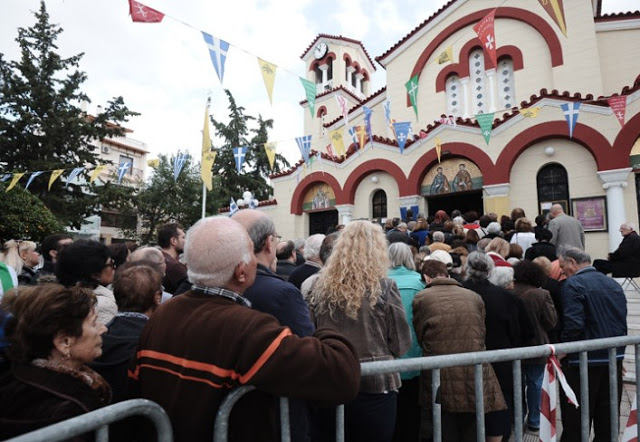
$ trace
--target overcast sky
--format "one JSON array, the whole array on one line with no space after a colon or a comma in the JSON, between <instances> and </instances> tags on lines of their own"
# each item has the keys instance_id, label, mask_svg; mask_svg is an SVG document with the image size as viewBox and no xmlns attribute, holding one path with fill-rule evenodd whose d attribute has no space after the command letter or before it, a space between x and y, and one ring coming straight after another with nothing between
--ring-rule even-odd
<instances>
[{"instance_id":1,"label":"overcast sky","mask_svg":"<svg viewBox=\"0 0 640 442\"><path fill-rule=\"evenodd\" d=\"M216 118L225 120L227 103L222 88L228 88L247 114L275 119L269 139L279 141L277 149L294 163L300 156L294 138L303 135L303 110L298 104L305 96L297 76L304 76L304 64L299 57L319 32L362 40L372 58L379 56L444 4L446 0L240 0L225 1L199 0L142 0L145 4L192 26L186 26L167 17L159 24L133 23L128 15L128 0L46 0L51 20L65 29L58 40L59 52L63 57L85 52L80 67L89 77L83 88L92 100L90 112L114 96L122 95L129 108L142 114L124 125L134 131L131 137L147 143L151 158L185 149L199 159L204 107L208 94L212 96L212 112ZM39 9L39 0L0 0L0 50L8 60L18 58L17 27L30 27L35 22L31 11ZM215 73L200 31L204 31L231 43L222 87ZM269 102L256 58L242 51L248 51L290 72L277 71L272 106ZM638 0L604 0L604 13L639 9ZM373 91L385 85L384 69L377 65L378 70L373 77Z\"/></svg>"}]
</instances>

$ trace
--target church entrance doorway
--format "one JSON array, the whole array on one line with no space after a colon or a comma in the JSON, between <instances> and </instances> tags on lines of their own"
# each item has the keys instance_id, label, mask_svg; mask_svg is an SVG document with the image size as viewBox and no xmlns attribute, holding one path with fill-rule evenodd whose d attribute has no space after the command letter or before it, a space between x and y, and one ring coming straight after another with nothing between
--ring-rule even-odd
<instances>
[{"instance_id":1,"label":"church entrance doorway","mask_svg":"<svg viewBox=\"0 0 640 442\"><path fill-rule=\"evenodd\" d=\"M331 231L337 226L338 222L338 211L335 209L331 210L319 211L309 213L309 235L318 234L326 234Z\"/></svg>"},{"instance_id":2,"label":"church entrance doorway","mask_svg":"<svg viewBox=\"0 0 640 442\"><path fill-rule=\"evenodd\" d=\"M428 215L434 215L436 211L443 210L450 215L452 211L456 209L460 210L463 214L472 210L477 212L480 217L483 213L483 205L482 190L475 190L471 191L451 193L443 195L431 196L426 196L428 210L427 211Z\"/></svg>"}]
</instances>

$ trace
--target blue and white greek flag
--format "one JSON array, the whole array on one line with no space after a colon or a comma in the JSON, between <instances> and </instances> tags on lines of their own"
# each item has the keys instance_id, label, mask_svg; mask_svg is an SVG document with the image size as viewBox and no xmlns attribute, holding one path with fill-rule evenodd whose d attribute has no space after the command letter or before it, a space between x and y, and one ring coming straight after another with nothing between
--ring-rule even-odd
<instances>
[{"instance_id":1,"label":"blue and white greek flag","mask_svg":"<svg viewBox=\"0 0 640 442\"><path fill-rule=\"evenodd\" d=\"M174 182L176 182L179 175L184 166L185 163L188 157L188 154L184 154L178 153L175 158L174 161Z\"/></svg>"},{"instance_id":2,"label":"blue and white greek flag","mask_svg":"<svg viewBox=\"0 0 640 442\"><path fill-rule=\"evenodd\" d=\"M27 190L32 182L35 178L43 173L43 171L37 171L32 173L25 187L25 190Z\"/></svg>"},{"instance_id":3,"label":"blue and white greek flag","mask_svg":"<svg viewBox=\"0 0 640 442\"><path fill-rule=\"evenodd\" d=\"M83 167L79 167L74 169L73 169L68 176L66 181L65 188L68 187L69 183L75 179L83 172L85 168Z\"/></svg>"},{"instance_id":4,"label":"blue and white greek flag","mask_svg":"<svg viewBox=\"0 0 640 442\"><path fill-rule=\"evenodd\" d=\"M231 217L234 214L239 211L239 208L236 203L234 199L231 196L230 201L230 212L229 216Z\"/></svg>"},{"instance_id":5,"label":"blue and white greek flag","mask_svg":"<svg viewBox=\"0 0 640 442\"><path fill-rule=\"evenodd\" d=\"M243 147L233 148L234 157L236 165L237 171L239 173L241 173L242 169L245 159L248 148L249 147L245 146Z\"/></svg>"},{"instance_id":6,"label":"blue and white greek flag","mask_svg":"<svg viewBox=\"0 0 640 442\"><path fill-rule=\"evenodd\" d=\"M348 129L348 131L352 138L353 142L357 147L358 145L358 139L357 139L355 126L352 126L352 127ZM359 146L359 148L362 148L364 146Z\"/></svg>"},{"instance_id":7,"label":"blue and white greek flag","mask_svg":"<svg viewBox=\"0 0 640 442\"><path fill-rule=\"evenodd\" d=\"M569 134L572 139L574 129L577 123L581 102L575 102L573 103L565 103L561 105L564 115L569 127Z\"/></svg>"},{"instance_id":8,"label":"blue and white greek flag","mask_svg":"<svg viewBox=\"0 0 640 442\"><path fill-rule=\"evenodd\" d=\"M122 180L132 166L132 162L128 161L128 162L121 162L118 168L118 184L121 184Z\"/></svg>"},{"instance_id":9,"label":"blue and white greek flag","mask_svg":"<svg viewBox=\"0 0 640 442\"><path fill-rule=\"evenodd\" d=\"M395 132L396 136L401 155L403 153L405 144L411 130L411 122L398 122L393 124Z\"/></svg>"},{"instance_id":10,"label":"blue and white greek flag","mask_svg":"<svg viewBox=\"0 0 640 442\"><path fill-rule=\"evenodd\" d=\"M305 162L308 163L310 154L311 146L311 142L312 136L310 135L300 137L296 138L297 144Z\"/></svg>"},{"instance_id":11,"label":"blue and white greek flag","mask_svg":"<svg viewBox=\"0 0 640 442\"><path fill-rule=\"evenodd\" d=\"M205 41L207 45L212 63L221 82L223 82L224 72L224 68L229 47L229 43L225 41L212 36L204 32L202 32Z\"/></svg>"}]
</instances>

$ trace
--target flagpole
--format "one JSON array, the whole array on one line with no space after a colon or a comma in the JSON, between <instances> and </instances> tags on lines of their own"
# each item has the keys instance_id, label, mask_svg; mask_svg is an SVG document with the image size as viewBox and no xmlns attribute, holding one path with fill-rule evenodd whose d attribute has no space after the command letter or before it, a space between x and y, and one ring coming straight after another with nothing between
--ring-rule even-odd
<instances>
[{"instance_id":1,"label":"flagpole","mask_svg":"<svg viewBox=\"0 0 640 442\"><path fill-rule=\"evenodd\" d=\"M202 214L201 218L205 218L206 216L206 195L207 189L205 184L203 181L202 192Z\"/></svg>"}]
</instances>

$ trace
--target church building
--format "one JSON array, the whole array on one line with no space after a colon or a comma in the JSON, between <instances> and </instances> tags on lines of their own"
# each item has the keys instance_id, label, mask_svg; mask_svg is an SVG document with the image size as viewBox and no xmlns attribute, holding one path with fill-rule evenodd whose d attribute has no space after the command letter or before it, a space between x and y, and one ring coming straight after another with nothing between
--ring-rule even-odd
<instances>
[{"instance_id":1,"label":"church building","mask_svg":"<svg viewBox=\"0 0 640 442\"><path fill-rule=\"evenodd\" d=\"M309 159L271 177L275 202L261 206L270 213L285 238L304 237L356 219L382 220L400 216L408 210L429 215L438 210L506 214L516 207L523 208L530 219L549 210L552 203L561 203L569 214L580 219L585 227L587 250L593 257L603 257L622 240L617 228L623 221L639 222L640 183L640 11L603 16L600 0L545 1L533 0L452 0L374 59L361 42L347 37L319 34L300 55L306 66L306 78L316 84L315 102L304 101L304 133L312 136ZM372 92L370 78L377 68L386 71L386 87ZM401 125L410 122L409 134Z\"/></svg>"}]
</instances>

